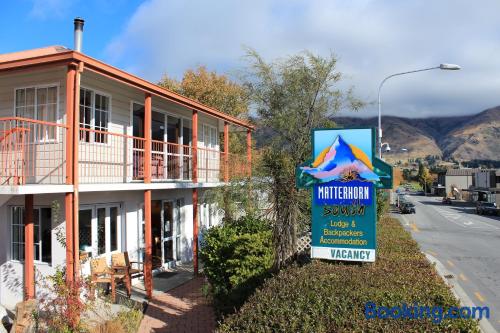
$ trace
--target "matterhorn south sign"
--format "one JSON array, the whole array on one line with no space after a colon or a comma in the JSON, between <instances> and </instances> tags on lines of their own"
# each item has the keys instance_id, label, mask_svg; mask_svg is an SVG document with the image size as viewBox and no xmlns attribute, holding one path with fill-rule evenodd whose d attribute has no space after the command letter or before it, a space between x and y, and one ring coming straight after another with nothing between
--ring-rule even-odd
<instances>
[{"instance_id":1,"label":"matterhorn south sign","mask_svg":"<svg viewBox=\"0 0 500 333\"><path fill-rule=\"evenodd\" d=\"M298 187L312 187L312 228L311 257L324 259L369 262L374 262L376 257L376 188L388 188L392 182L392 168L387 164L374 156L375 131L371 128L358 128L354 129L322 129L314 130L312 134L313 152L313 159L297 167L296 183Z\"/></svg>"}]
</instances>

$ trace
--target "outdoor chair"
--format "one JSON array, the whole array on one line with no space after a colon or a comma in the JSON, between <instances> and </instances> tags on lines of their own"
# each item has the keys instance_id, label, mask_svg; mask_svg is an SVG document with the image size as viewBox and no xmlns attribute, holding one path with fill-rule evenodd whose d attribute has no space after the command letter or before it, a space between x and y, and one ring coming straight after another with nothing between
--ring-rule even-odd
<instances>
[{"instance_id":1,"label":"outdoor chair","mask_svg":"<svg viewBox=\"0 0 500 333\"><path fill-rule=\"evenodd\" d=\"M131 290L132 278L139 276L143 274L143 271L140 266L144 263L134 261L130 261L129 256L127 251L124 252L112 254L111 259L112 263L111 267L115 274L120 274L124 275L125 282L127 291L127 294L130 298ZM134 264L137 267L133 267Z\"/></svg>"},{"instance_id":2,"label":"outdoor chair","mask_svg":"<svg viewBox=\"0 0 500 333\"><path fill-rule=\"evenodd\" d=\"M116 282L124 281L126 275L115 272L113 269L110 269L106 262L106 258L103 257L101 258L90 259L91 275L91 287L90 294L93 299L95 292L95 285L105 283L111 285L111 294L112 302L115 303L116 301Z\"/></svg>"}]
</instances>

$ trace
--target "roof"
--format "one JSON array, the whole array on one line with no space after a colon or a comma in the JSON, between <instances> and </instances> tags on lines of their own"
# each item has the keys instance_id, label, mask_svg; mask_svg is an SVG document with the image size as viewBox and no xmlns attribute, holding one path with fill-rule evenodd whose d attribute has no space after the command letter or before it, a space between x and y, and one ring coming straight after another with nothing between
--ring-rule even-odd
<instances>
[{"instance_id":1,"label":"roof","mask_svg":"<svg viewBox=\"0 0 500 333\"><path fill-rule=\"evenodd\" d=\"M472 168L468 169L448 169L446 173L446 176L471 176L476 172L480 171L482 169L477 168L473 169Z\"/></svg>"},{"instance_id":2,"label":"roof","mask_svg":"<svg viewBox=\"0 0 500 333\"><path fill-rule=\"evenodd\" d=\"M70 50L62 46L49 46L46 47L28 50L4 54L0 54L0 63L13 61L43 56L52 55Z\"/></svg>"},{"instance_id":3,"label":"roof","mask_svg":"<svg viewBox=\"0 0 500 333\"><path fill-rule=\"evenodd\" d=\"M116 80L142 90L147 93L169 100L175 103L216 117L224 120L230 123L253 130L254 126L247 122L236 117L227 114L198 102L194 100L173 92L148 81L131 74L81 53L61 46L52 46L48 47L0 55L0 72L46 66L63 65L67 65L71 63L80 64L84 70L90 70L114 80Z\"/></svg>"}]
</instances>

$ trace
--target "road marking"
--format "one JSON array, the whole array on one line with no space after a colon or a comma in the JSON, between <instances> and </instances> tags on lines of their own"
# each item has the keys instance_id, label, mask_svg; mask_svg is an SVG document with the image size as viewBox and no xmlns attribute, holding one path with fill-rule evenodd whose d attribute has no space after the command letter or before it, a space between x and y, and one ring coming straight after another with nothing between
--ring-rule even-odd
<instances>
[{"instance_id":1,"label":"road marking","mask_svg":"<svg viewBox=\"0 0 500 333\"><path fill-rule=\"evenodd\" d=\"M415 223L413 223L410 225L413 231L416 232L420 232L420 231Z\"/></svg>"},{"instance_id":2,"label":"road marking","mask_svg":"<svg viewBox=\"0 0 500 333\"><path fill-rule=\"evenodd\" d=\"M474 293L476 297L479 301L484 303L485 301L484 297L478 292L476 292Z\"/></svg>"},{"instance_id":3,"label":"road marking","mask_svg":"<svg viewBox=\"0 0 500 333\"><path fill-rule=\"evenodd\" d=\"M429 250L427 252L432 255L432 256L437 257L437 253L433 251Z\"/></svg>"},{"instance_id":4,"label":"road marking","mask_svg":"<svg viewBox=\"0 0 500 333\"><path fill-rule=\"evenodd\" d=\"M468 281L468 280L464 274L460 273L459 276L460 279L465 282Z\"/></svg>"},{"instance_id":5,"label":"road marking","mask_svg":"<svg viewBox=\"0 0 500 333\"><path fill-rule=\"evenodd\" d=\"M454 267L455 266L453 262L449 260L447 260L447 262L450 267Z\"/></svg>"}]
</instances>

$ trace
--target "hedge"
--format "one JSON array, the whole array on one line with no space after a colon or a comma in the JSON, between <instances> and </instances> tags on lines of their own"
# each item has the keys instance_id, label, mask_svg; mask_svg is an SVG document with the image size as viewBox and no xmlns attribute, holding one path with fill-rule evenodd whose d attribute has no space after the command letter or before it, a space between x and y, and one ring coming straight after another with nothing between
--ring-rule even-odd
<instances>
[{"instance_id":1,"label":"hedge","mask_svg":"<svg viewBox=\"0 0 500 333\"><path fill-rule=\"evenodd\" d=\"M223 224L209 229L204 235L200 252L200 258L203 263L203 271L209 282L210 289L217 312L222 313L232 312L244 302L264 280L269 274L274 261L274 250L270 222L246 216L236 221L227 221Z\"/></svg>"},{"instance_id":2,"label":"hedge","mask_svg":"<svg viewBox=\"0 0 500 333\"><path fill-rule=\"evenodd\" d=\"M356 264L338 263L315 260L311 263L301 267L295 266L287 268L265 282L236 313L226 317L219 327L219 332L419 332L478 332L477 321L470 319L445 319L439 324L432 323L432 319L365 319L365 303L372 301L379 306L394 307L403 303L446 307L459 305L446 284L441 279L420 251L417 244L395 219L385 218L378 224L378 250L376 264Z\"/></svg>"}]
</instances>

